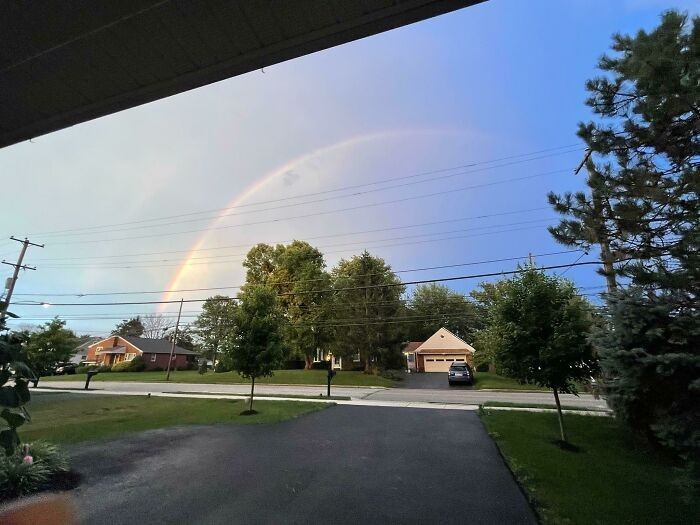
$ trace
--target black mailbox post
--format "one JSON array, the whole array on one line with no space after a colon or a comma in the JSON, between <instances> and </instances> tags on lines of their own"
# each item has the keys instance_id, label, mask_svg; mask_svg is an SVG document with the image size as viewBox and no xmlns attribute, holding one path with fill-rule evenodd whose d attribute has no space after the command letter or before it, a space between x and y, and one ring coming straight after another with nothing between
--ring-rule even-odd
<instances>
[{"instance_id":1,"label":"black mailbox post","mask_svg":"<svg viewBox=\"0 0 700 525\"><path fill-rule=\"evenodd\" d=\"M86 375L87 375L85 384L84 389L88 391L89 384L93 376L97 375L100 372L97 370L88 370Z\"/></svg>"},{"instance_id":2,"label":"black mailbox post","mask_svg":"<svg viewBox=\"0 0 700 525\"><path fill-rule=\"evenodd\" d=\"M332 370L332 365L330 361L327 376L327 397L329 397L330 399L331 393L331 382L332 378L336 375L336 371Z\"/></svg>"}]
</instances>

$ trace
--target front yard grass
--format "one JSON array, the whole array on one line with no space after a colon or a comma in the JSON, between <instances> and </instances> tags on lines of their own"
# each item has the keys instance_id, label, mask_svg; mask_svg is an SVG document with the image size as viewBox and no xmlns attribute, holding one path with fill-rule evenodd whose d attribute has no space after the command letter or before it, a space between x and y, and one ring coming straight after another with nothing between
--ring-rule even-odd
<instances>
[{"instance_id":1,"label":"front yard grass","mask_svg":"<svg viewBox=\"0 0 700 525\"><path fill-rule=\"evenodd\" d=\"M26 424L19 429L22 440L29 441L40 439L58 443L72 443L110 438L145 430L185 425L275 423L325 408L329 404L295 401L255 401L254 407L259 413L251 416L239 415L247 406L243 400L225 400L103 395L73 394L33 393L28 408L32 416L32 422Z\"/></svg>"},{"instance_id":2,"label":"front yard grass","mask_svg":"<svg viewBox=\"0 0 700 525\"><path fill-rule=\"evenodd\" d=\"M482 412L482 419L521 484L525 489L545 524L581 524L700 523L700 507L684 499L681 492L674 482L678 477L677 464L650 451L640 444L630 432L623 428L612 418L566 414L565 421L570 441L582 450L578 452L564 451L552 442L559 436L556 414L492 411L485 408Z\"/></svg>"},{"instance_id":3,"label":"front yard grass","mask_svg":"<svg viewBox=\"0 0 700 525\"><path fill-rule=\"evenodd\" d=\"M278 370L270 377L256 379L256 384L263 384L326 385L327 372L323 370ZM170 381L174 383L227 384L249 383L249 380L242 378L237 372L225 372L217 373L210 371L204 374L200 374L196 371L171 371ZM338 386L379 386L388 387L393 386L394 381L378 376L361 372L347 371L338 371L331 384ZM166 372L115 372L101 373L92 378L91 382L102 381L164 382L166 376ZM39 386L45 381L76 381L84 383L86 378L85 374L43 377L40 381Z\"/></svg>"},{"instance_id":4,"label":"front yard grass","mask_svg":"<svg viewBox=\"0 0 700 525\"><path fill-rule=\"evenodd\" d=\"M536 385L528 384L520 384L514 379L498 375L498 374L487 372L474 372L474 389L492 389L515 390L547 390L547 389Z\"/></svg>"}]
</instances>

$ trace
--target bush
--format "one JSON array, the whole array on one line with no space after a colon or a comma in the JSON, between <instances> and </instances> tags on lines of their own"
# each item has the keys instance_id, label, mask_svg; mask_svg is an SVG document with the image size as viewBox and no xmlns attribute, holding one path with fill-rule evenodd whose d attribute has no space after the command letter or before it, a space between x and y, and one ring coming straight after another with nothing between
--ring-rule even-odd
<instances>
[{"instance_id":1,"label":"bush","mask_svg":"<svg viewBox=\"0 0 700 525\"><path fill-rule=\"evenodd\" d=\"M228 372L232 370L232 368L229 362L222 359L216 363L214 370L217 373Z\"/></svg>"},{"instance_id":2,"label":"bush","mask_svg":"<svg viewBox=\"0 0 700 525\"><path fill-rule=\"evenodd\" d=\"M130 362L126 361L115 364L111 367L111 371L116 373L119 372L125 372L129 371L131 366Z\"/></svg>"},{"instance_id":3,"label":"bush","mask_svg":"<svg viewBox=\"0 0 700 525\"><path fill-rule=\"evenodd\" d=\"M201 376L202 375L206 374L208 370L207 360L206 359L202 359L199 363L198 368L198 372Z\"/></svg>"},{"instance_id":4,"label":"bush","mask_svg":"<svg viewBox=\"0 0 700 525\"><path fill-rule=\"evenodd\" d=\"M83 365L76 367L75 372L78 374L85 374L90 368L90 367L86 365Z\"/></svg>"},{"instance_id":5,"label":"bush","mask_svg":"<svg viewBox=\"0 0 700 525\"><path fill-rule=\"evenodd\" d=\"M311 369L314 370L328 370L329 366L329 362L325 361L319 361L321 362L316 362L312 363Z\"/></svg>"},{"instance_id":6,"label":"bush","mask_svg":"<svg viewBox=\"0 0 700 525\"><path fill-rule=\"evenodd\" d=\"M143 356L136 356L130 361L131 365L129 371L136 372L140 372L145 370L146 369L146 365Z\"/></svg>"},{"instance_id":7,"label":"bush","mask_svg":"<svg viewBox=\"0 0 700 525\"><path fill-rule=\"evenodd\" d=\"M40 462L48 468L51 473L62 472L67 472L69 469L69 462L66 454L56 445L43 441L37 441L26 445L29 453L33 458L35 462Z\"/></svg>"},{"instance_id":8,"label":"bush","mask_svg":"<svg viewBox=\"0 0 700 525\"><path fill-rule=\"evenodd\" d=\"M281 368L285 370L290 370L305 369L305 360L291 359L283 362Z\"/></svg>"},{"instance_id":9,"label":"bush","mask_svg":"<svg viewBox=\"0 0 700 525\"><path fill-rule=\"evenodd\" d=\"M100 365L102 366L97 367L97 371L101 373L107 373L112 371L112 367L104 365Z\"/></svg>"},{"instance_id":10,"label":"bush","mask_svg":"<svg viewBox=\"0 0 700 525\"><path fill-rule=\"evenodd\" d=\"M184 370L198 370L199 367L197 362L195 361L190 361L192 362L188 362L185 367Z\"/></svg>"},{"instance_id":11,"label":"bush","mask_svg":"<svg viewBox=\"0 0 700 525\"><path fill-rule=\"evenodd\" d=\"M488 372L489 370L489 364L488 362L484 362L476 365L475 370L478 372Z\"/></svg>"},{"instance_id":12,"label":"bush","mask_svg":"<svg viewBox=\"0 0 700 525\"><path fill-rule=\"evenodd\" d=\"M47 464L39 461L32 463L24 463L22 454L18 452L9 456L2 455L0 458L0 493L5 498L12 498L21 496L36 492L48 481L52 473Z\"/></svg>"},{"instance_id":13,"label":"bush","mask_svg":"<svg viewBox=\"0 0 700 525\"><path fill-rule=\"evenodd\" d=\"M385 370L380 373L381 377L391 380L395 381L399 381L403 380L405 376L405 372L402 370Z\"/></svg>"}]
</instances>

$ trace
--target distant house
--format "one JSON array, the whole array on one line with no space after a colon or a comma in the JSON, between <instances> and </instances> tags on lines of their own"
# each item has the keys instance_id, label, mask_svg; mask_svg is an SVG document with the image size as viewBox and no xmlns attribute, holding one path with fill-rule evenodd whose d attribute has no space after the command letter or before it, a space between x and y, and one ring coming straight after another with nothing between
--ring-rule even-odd
<instances>
[{"instance_id":1,"label":"distant house","mask_svg":"<svg viewBox=\"0 0 700 525\"><path fill-rule=\"evenodd\" d=\"M416 371L416 360L415 351L424 343L419 341L414 341L406 343L402 350L404 356L406 360L408 371Z\"/></svg>"},{"instance_id":2,"label":"distant house","mask_svg":"<svg viewBox=\"0 0 700 525\"><path fill-rule=\"evenodd\" d=\"M171 342L164 339L152 339L129 336L112 336L108 338L99 340L89 345L87 351L87 363L109 366L122 362L131 360L138 356L142 356L147 369L160 368L167 368L171 350ZM190 363L195 361L197 353L189 350L175 346L172 359L171 367L184 368Z\"/></svg>"},{"instance_id":3,"label":"distant house","mask_svg":"<svg viewBox=\"0 0 700 525\"><path fill-rule=\"evenodd\" d=\"M475 351L473 347L451 332L443 327L424 342L408 351L408 345L404 349L409 365L409 369L419 372L447 372L452 363L458 361L468 362L473 367L473 355ZM411 368L411 353L413 357L414 367Z\"/></svg>"},{"instance_id":4,"label":"distant house","mask_svg":"<svg viewBox=\"0 0 700 525\"><path fill-rule=\"evenodd\" d=\"M101 340L101 337L88 337L78 346L74 349L74 353L68 362L78 365L86 361L87 361L87 355L89 346Z\"/></svg>"}]
</instances>

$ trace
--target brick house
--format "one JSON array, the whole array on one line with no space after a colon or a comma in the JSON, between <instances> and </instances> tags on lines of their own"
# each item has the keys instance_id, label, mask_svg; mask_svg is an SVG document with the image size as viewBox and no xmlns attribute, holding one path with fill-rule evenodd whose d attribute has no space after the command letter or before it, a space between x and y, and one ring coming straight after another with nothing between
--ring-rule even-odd
<instances>
[{"instance_id":1,"label":"brick house","mask_svg":"<svg viewBox=\"0 0 700 525\"><path fill-rule=\"evenodd\" d=\"M88 345L86 363L109 366L122 362L131 360L137 356L142 356L147 369L160 368L167 368L171 350L171 342L164 339L152 339L129 336L111 336ZM197 353L175 345L172 361L171 368L184 368L190 363L195 361Z\"/></svg>"}]
</instances>

